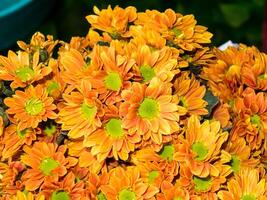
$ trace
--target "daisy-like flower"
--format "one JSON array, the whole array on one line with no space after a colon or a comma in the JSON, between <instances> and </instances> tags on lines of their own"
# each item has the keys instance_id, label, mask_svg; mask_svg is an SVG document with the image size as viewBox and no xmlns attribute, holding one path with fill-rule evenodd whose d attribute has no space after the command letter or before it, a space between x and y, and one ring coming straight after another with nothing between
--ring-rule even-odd
<instances>
[{"instance_id":1,"label":"daisy-like flower","mask_svg":"<svg viewBox=\"0 0 267 200\"><path fill-rule=\"evenodd\" d=\"M103 123L102 128L97 129L96 131L92 133L84 139L83 145L87 147L91 147L91 153L96 156L99 162L103 161L108 157L114 157L117 161L119 158L123 160L127 160L129 156L129 153L135 151L135 144L141 141L140 133L134 132L129 132L123 125L122 119L118 116L118 108L115 106L110 106L106 109L111 109L110 113L105 113L110 115L107 120L104 120Z\"/></svg>"},{"instance_id":2,"label":"daisy-like flower","mask_svg":"<svg viewBox=\"0 0 267 200\"><path fill-rule=\"evenodd\" d=\"M188 114L193 115L191 114L198 115L205 115L209 113L205 107L207 106L207 102L203 99L205 94L206 90L205 86L200 86L200 82L194 78L193 74L191 78L189 78L189 73L185 72L182 72L180 76L175 80L174 85L175 90L174 91L175 95L177 95L179 99L179 105L180 105L186 109Z\"/></svg>"},{"instance_id":3,"label":"daisy-like flower","mask_svg":"<svg viewBox=\"0 0 267 200\"><path fill-rule=\"evenodd\" d=\"M67 168L74 166L77 162L76 158L68 157L66 158L64 155L66 151L66 146L58 146L55 144L51 143L39 142L35 142L32 147L25 146L23 150L24 150L25 154L21 156L21 161L26 165L30 167L22 176L22 179L25 185L25 190L33 191L39 188L42 184L48 180L54 179L57 182L58 178L64 176L67 172Z\"/></svg>"},{"instance_id":4,"label":"daisy-like flower","mask_svg":"<svg viewBox=\"0 0 267 200\"><path fill-rule=\"evenodd\" d=\"M68 132L68 137L73 138L78 138L87 135L89 135L99 127L102 125L101 121L99 117L104 115L104 111L102 108L101 102L97 99L98 95L97 91L92 89L89 81L83 80L80 87L77 89L80 91L74 91L69 94L63 94L64 104L59 112L59 116L58 123L62 124L62 130L66 130L70 132Z\"/></svg>"},{"instance_id":5,"label":"daisy-like flower","mask_svg":"<svg viewBox=\"0 0 267 200\"><path fill-rule=\"evenodd\" d=\"M189 200L190 198L190 196L188 190L185 189L180 186L176 185L174 185L170 182L166 181L163 181L162 185L160 189L161 189L161 193L157 194L157 200L168 200L172 199L176 200Z\"/></svg>"},{"instance_id":6,"label":"daisy-like flower","mask_svg":"<svg viewBox=\"0 0 267 200\"><path fill-rule=\"evenodd\" d=\"M49 66L44 66L44 64L40 63L40 56L39 52L34 53L33 56L31 54L25 52L19 51L18 54L13 53L15 52L10 51L8 53L8 57L0 56L0 79L7 81L12 81L11 85L10 83L11 88L25 87L30 84L37 81L42 79L49 74L52 70L49 64L47 65ZM31 56L32 56L32 60L31 61Z\"/></svg>"},{"instance_id":7,"label":"daisy-like flower","mask_svg":"<svg viewBox=\"0 0 267 200\"><path fill-rule=\"evenodd\" d=\"M96 15L90 15L86 17L86 18L90 24L91 24L92 28L97 29L104 31L108 33L113 37L116 38L116 37L126 35L126 34L128 30L128 24L134 21L137 17L136 8L130 6L124 9L117 6L113 9L109 5L107 9L103 9L100 11L95 5L94 7L94 11Z\"/></svg>"},{"instance_id":8,"label":"daisy-like flower","mask_svg":"<svg viewBox=\"0 0 267 200\"><path fill-rule=\"evenodd\" d=\"M184 109L177 106L178 100L171 92L171 86L169 83L165 83L161 81L155 77L147 87L147 85L135 82L132 86L130 90L126 90L122 91L122 97L124 101L120 107L120 115L123 116L123 126L131 132L137 132L142 135L145 140L147 140L151 138L154 143L158 144L162 144L162 135L169 135L179 131L179 118L180 114L184 114Z\"/></svg>"},{"instance_id":9,"label":"daisy-like flower","mask_svg":"<svg viewBox=\"0 0 267 200\"><path fill-rule=\"evenodd\" d=\"M234 200L238 199L245 200L257 200L255 199L263 200L267 199L267 190L266 183L264 179L260 179L258 169L244 168L227 183L227 192L226 190L222 190L218 192L218 195L219 199L224 200Z\"/></svg>"},{"instance_id":10,"label":"daisy-like flower","mask_svg":"<svg viewBox=\"0 0 267 200\"><path fill-rule=\"evenodd\" d=\"M11 200L45 200L45 196L43 195L34 195L34 194L30 192L24 193L26 192L17 191L16 196L15 194L12 198L11 196Z\"/></svg>"},{"instance_id":11,"label":"daisy-like flower","mask_svg":"<svg viewBox=\"0 0 267 200\"><path fill-rule=\"evenodd\" d=\"M231 132L231 139L232 141L239 137L245 137L246 141L248 142L252 149L259 149L262 145L265 135L267 128L267 97L265 93L261 92L256 94L254 90L250 88L246 88L246 90L242 93L242 97L238 98L235 102L235 112L238 113L238 118L234 122L234 126Z\"/></svg>"},{"instance_id":12,"label":"daisy-like flower","mask_svg":"<svg viewBox=\"0 0 267 200\"><path fill-rule=\"evenodd\" d=\"M158 11L154 10L147 10L143 13L138 13L138 18L135 22L135 24L140 25L147 26L152 29L156 30L162 34L162 37L174 44L177 45L184 50L191 51L195 50L197 48L201 48L203 44L206 44L212 42L210 41L212 34L208 32L206 27L198 25L196 25L196 21L193 15L186 15L184 16L178 13L175 13L172 9L167 9L163 14Z\"/></svg>"},{"instance_id":13,"label":"daisy-like flower","mask_svg":"<svg viewBox=\"0 0 267 200\"><path fill-rule=\"evenodd\" d=\"M109 172L109 179L108 184L104 185L101 186L101 190L107 199L113 200L117 199L121 200L138 199L142 200L145 199L149 199L153 197L159 191L156 187L151 188L148 184L143 182L140 176L140 174L139 170L135 167L128 167L125 171L122 167L117 167Z\"/></svg>"},{"instance_id":14,"label":"daisy-like flower","mask_svg":"<svg viewBox=\"0 0 267 200\"><path fill-rule=\"evenodd\" d=\"M53 98L49 97L45 89L40 85L35 86L37 87L29 86L25 91L25 92L17 90L13 96L5 99L4 102L9 108L7 109L6 113L17 122L17 127L19 131L21 131L27 128L36 128L40 122L45 121L48 119L57 119L57 114L53 111L57 108L53 103Z\"/></svg>"},{"instance_id":15,"label":"daisy-like flower","mask_svg":"<svg viewBox=\"0 0 267 200\"><path fill-rule=\"evenodd\" d=\"M51 181L46 181L42 186L42 191L46 197L47 199L56 200L81 200L84 196L84 182L82 181L75 182L75 177L73 173L71 172L65 176L63 180L59 182L52 179Z\"/></svg>"},{"instance_id":16,"label":"daisy-like flower","mask_svg":"<svg viewBox=\"0 0 267 200\"><path fill-rule=\"evenodd\" d=\"M193 174L200 177L206 177L211 174L211 175L216 176L219 172L213 164L212 162L215 158L219 156L221 149L222 144L226 141L228 137L228 133L220 131L220 123L217 121L211 121L206 120L201 125L197 116L193 115L189 119L185 134L185 138L180 138L177 147L177 151L174 156L174 160L176 160L189 166Z\"/></svg>"}]
</instances>

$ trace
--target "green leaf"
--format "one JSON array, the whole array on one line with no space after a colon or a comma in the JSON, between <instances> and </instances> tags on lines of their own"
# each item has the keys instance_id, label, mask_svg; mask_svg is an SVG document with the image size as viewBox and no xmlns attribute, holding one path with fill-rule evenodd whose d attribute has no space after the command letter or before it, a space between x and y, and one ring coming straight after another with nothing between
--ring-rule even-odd
<instances>
[{"instance_id":1,"label":"green leaf","mask_svg":"<svg viewBox=\"0 0 267 200\"><path fill-rule=\"evenodd\" d=\"M206 108L208 111L209 112L205 117L209 118L211 115L214 108L219 102L219 101L218 97L214 96L212 92L211 91L207 91L204 97L204 100L207 101L208 105L207 104Z\"/></svg>"},{"instance_id":2,"label":"green leaf","mask_svg":"<svg viewBox=\"0 0 267 200\"><path fill-rule=\"evenodd\" d=\"M243 3L241 4L220 4L219 6L222 13L225 19L229 25L235 28L237 28L239 27L245 22L249 19L250 15L250 10L248 5L244 5Z\"/></svg>"}]
</instances>

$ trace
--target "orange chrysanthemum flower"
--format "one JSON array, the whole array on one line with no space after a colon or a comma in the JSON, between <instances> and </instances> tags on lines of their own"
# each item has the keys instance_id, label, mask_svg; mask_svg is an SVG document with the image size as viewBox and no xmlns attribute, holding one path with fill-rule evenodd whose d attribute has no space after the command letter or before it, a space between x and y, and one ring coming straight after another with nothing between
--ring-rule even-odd
<instances>
[{"instance_id":1,"label":"orange chrysanthemum flower","mask_svg":"<svg viewBox=\"0 0 267 200\"><path fill-rule=\"evenodd\" d=\"M196 21L193 15L186 15L184 16L180 14L176 14L173 10L167 9L163 14L158 11L154 10L148 10L144 13L138 13L138 18L135 22L135 24L140 25L147 26L152 29L156 30L162 34L162 37L174 44L177 45L184 50L191 51L195 50L197 48L201 48L202 44L206 44L212 42L210 41L212 34L208 32L206 27L198 25L196 25Z\"/></svg>"},{"instance_id":2,"label":"orange chrysanthemum flower","mask_svg":"<svg viewBox=\"0 0 267 200\"><path fill-rule=\"evenodd\" d=\"M209 113L205 107L207 106L207 102L203 99L204 95L205 95L206 89L204 86L200 86L200 82L194 78L193 74L191 78L189 78L189 73L185 72L184 72L175 80L174 85L175 90L174 93L178 96L179 100L179 105L180 105L186 109L188 114L193 115L191 114L200 115L205 115Z\"/></svg>"},{"instance_id":3,"label":"orange chrysanthemum flower","mask_svg":"<svg viewBox=\"0 0 267 200\"><path fill-rule=\"evenodd\" d=\"M27 128L36 128L40 122L45 121L48 119L57 119L57 114L53 111L57 108L53 103L53 98L49 97L45 89L40 84L35 87L31 86L26 89L25 92L17 90L13 96L5 99L4 102L9 108L7 109L6 113L10 115L11 118L14 118L14 121L18 123L17 127L19 131L21 131Z\"/></svg>"},{"instance_id":4,"label":"orange chrysanthemum flower","mask_svg":"<svg viewBox=\"0 0 267 200\"><path fill-rule=\"evenodd\" d=\"M211 175L216 176L219 172L213 164L212 161L217 156L219 156L221 149L222 144L226 141L228 137L228 133L220 131L220 123L217 121L213 121L211 122L206 120L201 125L198 118L193 114L189 119L185 134L185 138L179 138L177 145L177 151L174 156L174 159L182 163L185 163L191 170L192 174L201 177L206 177L211 174Z\"/></svg>"},{"instance_id":5,"label":"orange chrysanthemum flower","mask_svg":"<svg viewBox=\"0 0 267 200\"><path fill-rule=\"evenodd\" d=\"M157 200L168 200L175 199L179 200L180 199L184 200L188 200L190 199L189 192L185 189L180 186L176 185L174 185L171 183L167 181L163 181L161 188L161 193L157 194Z\"/></svg>"},{"instance_id":6,"label":"orange chrysanthemum flower","mask_svg":"<svg viewBox=\"0 0 267 200\"><path fill-rule=\"evenodd\" d=\"M34 195L33 193L29 192L26 193L25 191L25 193L20 191L17 191L16 195L12 197L11 196L11 200L45 200L45 196L43 195Z\"/></svg>"},{"instance_id":7,"label":"orange chrysanthemum flower","mask_svg":"<svg viewBox=\"0 0 267 200\"><path fill-rule=\"evenodd\" d=\"M136 19L137 15L136 10L137 9L131 6L130 6L124 9L120 8L121 7L117 6L113 9L109 5L107 9L103 9L100 11L95 5L94 7L94 11L96 15L90 15L86 17L86 18L90 24L91 24L92 28L97 29L104 31L108 33L113 37L115 37L122 36L126 34L128 30L128 24Z\"/></svg>"},{"instance_id":8,"label":"orange chrysanthemum flower","mask_svg":"<svg viewBox=\"0 0 267 200\"><path fill-rule=\"evenodd\" d=\"M219 191L218 194L219 199L224 200L234 200L238 199L247 200L266 200L267 198L267 189L265 180L259 178L259 172L255 169L248 168L244 168L230 180L227 184L227 191L223 190Z\"/></svg>"},{"instance_id":9,"label":"orange chrysanthemum flower","mask_svg":"<svg viewBox=\"0 0 267 200\"><path fill-rule=\"evenodd\" d=\"M19 50L18 55L11 51L8 52L8 57L0 56L0 79L7 81L12 81L11 85L10 83L11 88L25 87L32 83L42 79L49 74L52 70L49 64L46 67L44 64L40 63L40 57L39 52L34 53L32 60L30 54L25 52L20 51Z\"/></svg>"},{"instance_id":10,"label":"orange chrysanthemum flower","mask_svg":"<svg viewBox=\"0 0 267 200\"><path fill-rule=\"evenodd\" d=\"M47 199L56 200L81 200L84 196L84 183L83 181L75 182L75 178L74 174L71 172L65 176L63 180L59 182L54 180L54 179L46 181L42 186L42 190L44 194Z\"/></svg>"},{"instance_id":11,"label":"orange chrysanthemum flower","mask_svg":"<svg viewBox=\"0 0 267 200\"><path fill-rule=\"evenodd\" d=\"M144 199L149 199L153 197L159 191L158 189L154 187L150 187L148 184L143 182L140 176L140 174L139 170L135 167L128 167L125 171L122 167L117 167L109 172L109 181L107 185L105 185L101 186L101 190L107 199L113 200L118 199L122 200L137 199L143 200Z\"/></svg>"},{"instance_id":12,"label":"orange chrysanthemum flower","mask_svg":"<svg viewBox=\"0 0 267 200\"><path fill-rule=\"evenodd\" d=\"M171 94L171 88L169 84L161 82L158 78L153 78L148 86L138 83L133 83L131 89L122 91L122 97L125 102L122 103L120 107L120 115L123 116L123 126L131 132L137 132L143 136L144 140L147 140L151 138L154 143L158 144L162 144L162 135L169 135L179 131L179 115L184 113L184 109L179 107L177 104L178 100L176 97Z\"/></svg>"},{"instance_id":13,"label":"orange chrysanthemum flower","mask_svg":"<svg viewBox=\"0 0 267 200\"><path fill-rule=\"evenodd\" d=\"M230 106L227 104L219 104L213 111L213 116L212 114L213 119L220 122L222 128L226 128L231 126L230 117L231 119L229 111L230 110Z\"/></svg>"},{"instance_id":14,"label":"orange chrysanthemum flower","mask_svg":"<svg viewBox=\"0 0 267 200\"><path fill-rule=\"evenodd\" d=\"M98 95L97 91L92 89L90 82L83 80L80 87L77 89L80 91L74 91L69 94L63 94L64 104L59 113L59 118L58 123L62 123L62 130L66 130L70 132L68 132L68 137L73 138L78 138L87 135L89 135L99 127L102 125L101 121L99 117L104 115L104 111L101 104L100 100L97 99Z\"/></svg>"},{"instance_id":15,"label":"orange chrysanthemum flower","mask_svg":"<svg viewBox=\"0 0 267 200\"><path fill-rule=\"evenodd\" d=\"M30 167L22 176L22 179L25 185L25 190L33 191L39 188L42 184L48 180L54 179L56 181L60 177L64 176L67 172L67 168L74 166L77 162L76 158L69 157L65 158L66 146L58 146L55 144L51 143L39 142L35 142L32 147L25 146L23 150L27 154L21 155L21 161L26 165Z\"/></svg>"}]
</instances>

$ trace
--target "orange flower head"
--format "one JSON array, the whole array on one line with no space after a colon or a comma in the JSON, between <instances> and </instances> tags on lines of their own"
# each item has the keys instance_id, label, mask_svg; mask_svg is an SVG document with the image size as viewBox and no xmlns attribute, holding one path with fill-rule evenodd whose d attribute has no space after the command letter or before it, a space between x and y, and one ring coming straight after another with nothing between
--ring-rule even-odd
<instances>
[{"instance_id":1,"label":"orange flower head","mask_svg":"<svg viewBox=\"0 0 267 200\"><path fill-rule=\"evenodd\" d=\"M29 192L26 193L26 192L17 191L16 196L15 194L12 198L11 196L11 200L45 200L45 196L43 195L34 195L33 193Z\"/></svg>"},{"instance_id":2,"label":"orange flower head","mask_svg":"<svg viewBox=\"0 0 267 200\"><path fill-rule=\"evenodd\" d=\"M35 86L37 87L29 86L25 91L25 92L17 90L13 96L5 99L4 102L9 108L7 109L6 113L18 123L18 130L21 131L27 128L36 128L40 122L45 121L48 119L57 119L57 114L53 111L57 108L53 103L53 98L49 97L45 89L40 85Z\"/></svg>"}]
</instances>

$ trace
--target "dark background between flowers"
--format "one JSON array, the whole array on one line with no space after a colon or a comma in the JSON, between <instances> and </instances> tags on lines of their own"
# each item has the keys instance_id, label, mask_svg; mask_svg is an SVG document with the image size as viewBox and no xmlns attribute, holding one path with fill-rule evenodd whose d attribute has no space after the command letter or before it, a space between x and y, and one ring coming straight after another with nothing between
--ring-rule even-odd
<instances>
[{"instance_id":1,"label":"dark background between flowers","mask_svg":"<svg viewBox=\"0 0 267 200\"><path fill-rule=\"evenodd\" d=\"M147 9L156 9L162 11L168 8L171 8L183 14L194 14L199 24L203 25L208 27L210 32L214 33L213 44L217 46L229 40L239 43L240 42L250 45L254 45L261 49L263 45L263 28L265 0L130 0L61 0L57 0L53 8L50 13L45 19L42 24L30 33L27 38L22 39L28 41L35 31L40 31L46 34L52 34L56 38L66 41L69 41L72 36L85 36L89 28L89 26L85 18L86 15L93 14L93 6L95 5L100 8L105 8L110 4L113 8L116 4L122 7L135 6L140 11L144 11Z\"/></svg>"}]
</instances>

